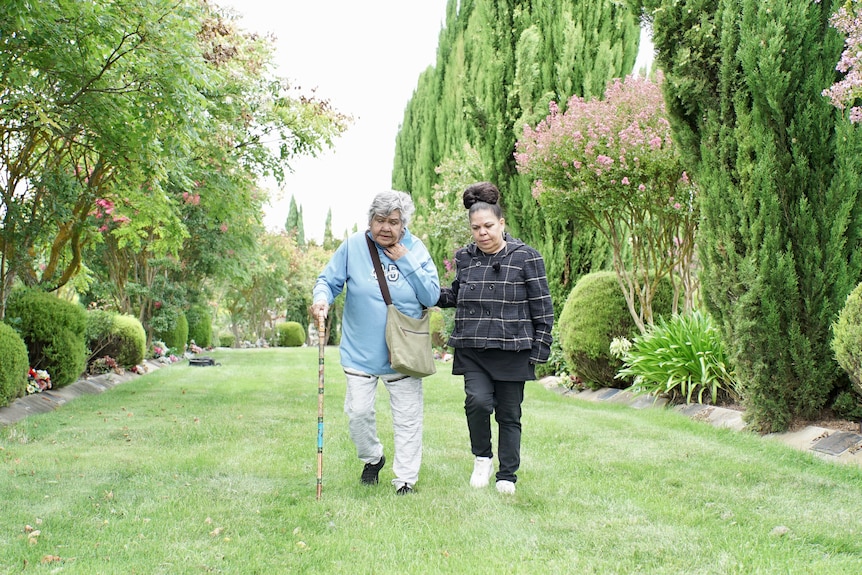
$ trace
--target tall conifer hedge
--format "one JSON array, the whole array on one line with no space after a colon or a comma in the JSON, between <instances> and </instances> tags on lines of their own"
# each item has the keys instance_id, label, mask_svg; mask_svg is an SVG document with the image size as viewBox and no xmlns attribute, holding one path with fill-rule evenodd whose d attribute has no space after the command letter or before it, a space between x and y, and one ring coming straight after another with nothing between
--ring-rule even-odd
<instances>
[{"instance_id":1,"label":"tall conifer hedge","mask_svg":"<svg viewBox=\"0 0 862 575\"><path fill-rule=\"evenodd\" d=\"M555 306L560 310L570 289L581 274L609 265L609 252L592 230L582 230L570 223L550 223L543 217L531 192L531 181L517 173L513 155L515 143L525 123L533 125L546 116L552 100L564 105L572 95L601 96L608 80L632 73L639 40L639 23L627 7L614 0L581 1L577 0L449 0L446 23L440 35L436 63L422 74L406 110L397 139L393 172L393 188L409 191L416 200L430 200L440 177L434 170L448 159L457 158L467 143L478 152L485 169L484 178L495 182L501 190L508 230L544 253ZM452 255L439 251L444 248L431 242L429 246L437 262ZM458 209L458 200L451 198L452 209Z\"/></svg>"},{"instance_id":2,"label":"tall conifer hedge","mask_svg":"<svg viewBox=\"0 0 862 575\"><path fill-rule=\"evenodd\" d=\"M839 1L771 0L631 0L652 21L659 66L666 72L666 99L675 123L675 137L693 162L703 202L700 247L703 270L701 278L708 307L722 326L754 425L765 431L786 429L794 417L813 417L826 405L837 384L839 369L830 349L830 327L848 294L859 280L862 269L862 214L857 193L862 183L862 135L820 93L837 79L835 69L843 41L828 22Z\"/></svg>"}]
</instances>

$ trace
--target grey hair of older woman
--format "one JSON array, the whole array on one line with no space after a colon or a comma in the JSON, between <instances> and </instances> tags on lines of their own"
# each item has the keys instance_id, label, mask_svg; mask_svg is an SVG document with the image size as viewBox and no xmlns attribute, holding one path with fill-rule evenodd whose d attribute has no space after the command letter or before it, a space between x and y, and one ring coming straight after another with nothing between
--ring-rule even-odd
<instances>
[{"instance_id":1,"label":"grey hair of older woman","mask_svg":"<svg viewBox=\"0 0 862 575\"><path fill-rule=\"evenodd\" d=\"M375 216L388 216L396 210L400 210L401 219L404 226L408 225L415 210L414 204L410 196L403 192L391 190L382 192L376 195L371 204L368 217L369 225Z\"/></svg>"}]
</instances>

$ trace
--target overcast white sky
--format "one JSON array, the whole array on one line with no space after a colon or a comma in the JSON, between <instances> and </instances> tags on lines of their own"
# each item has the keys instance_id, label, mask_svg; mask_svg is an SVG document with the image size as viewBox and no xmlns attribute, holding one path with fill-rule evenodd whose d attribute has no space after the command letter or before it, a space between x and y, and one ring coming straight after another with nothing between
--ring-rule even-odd
<instances>
[{"instance_id":1,"label":"overcast white sky","mask_svg":"<svg viewBox=\"0 0 862 575\"><path fill-rule=\"evenodd\" d=\"M336 140L334 147L315 158L301 158L293 161L294 173L289 175L282 189L278 191L275 182L264 183L274 198L266 209L265 223L268 229L283 229L292 195L302 209L306 238L322 240L327 211L332 208L332 233L338 238L357 224L361 230L367 225L367 210L374 194L390 188L395 140L405 109L422 71L435 63L438 38L445 19L446 0L380 0L369 2L350 0L282 0L216 0L219 5L232 8L243 17L239 24L247 30L276 35L278 75L288 78L304 88L316 88L318 96L329 99L339 111L354 116L355 121L344 135ZM635 68L651 58L651 49L639 55Z\"/></svg>"},{"instance_id":2,"label":"overcast white sky","mask_svg":"<svg viewBox=\"0 0 862 575\"><path fill-rule=\"evenodd\" d=\"M302 209L307 239L322 240L327 210L332 208L332 231L339 238L356 223L362 230L367 223L367 210L374 194L390 188L395 139L406 105L416 86L420 73L435 62L438 37L445 18L446 0L379 0L371 3L352 0L282 0L216 0L219 5L232 8L243 16L240 25L247 30L276 35L278 73L305 88L317 88L317 95L329 99L338 110L354 117L355 121L344 135L336 140L334 149L314 158L299 158L280 193L273 183L267 185L277 197L266 210L265 222L268 229L282 229L287 217L291 194Z\"/></svg>"}]
</instances>

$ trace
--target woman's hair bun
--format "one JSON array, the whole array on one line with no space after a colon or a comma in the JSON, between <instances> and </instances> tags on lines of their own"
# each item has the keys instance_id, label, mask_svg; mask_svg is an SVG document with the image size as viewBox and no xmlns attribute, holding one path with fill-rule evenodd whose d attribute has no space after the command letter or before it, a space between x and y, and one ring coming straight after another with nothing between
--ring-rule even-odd
<instances>
[{"instance_id":1,"label":"woman's hair bun","mask_svg":"<svg viewBox=\"0 0 862 575\"><path fill-rule=\"evenodd\" d=\"M469 209L475 204L479 202L494 205L498 203L500 195L498 188L493 184L489 182L481 182L472 185L466 188L463 194L463 203L465 208Z\"/></svg>"}]
</instances>

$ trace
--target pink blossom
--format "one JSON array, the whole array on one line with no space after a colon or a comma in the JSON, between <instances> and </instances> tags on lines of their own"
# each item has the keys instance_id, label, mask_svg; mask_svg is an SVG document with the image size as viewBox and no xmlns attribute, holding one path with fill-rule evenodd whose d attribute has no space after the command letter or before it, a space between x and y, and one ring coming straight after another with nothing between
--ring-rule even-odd
<instances>
[{"instance_id":1,"label":"pink blossom","mask_svg":"<svg viewBox=\"0 0 862 575\"><path fill-rule=\"evenodd\" d=\"M622 184L625 185L629 185L630 183L628 177L623 177L621 181Z\"/></svg>"},{"instance_id":2,"label":"pink blossom","mask_svg":"<svg viewBox=\"0 0 862 575\"><path fill-rule=\"evenodd\" d=\"M228 226L226 223L222 223L219 228L222 233L224 233L228 231Z\"/></svg>"},{"instance_id":3,"label":"pink blossom","mask_svg":"<svg viewBox=\"0 0 862 575\"><path fill-rule=\"evenodd\" d=\"M185 203L191 205L198 205L200 202L200 194L192 194L188 192L183 192L182 196Z\"/></svg>"},{"instance_id":4,"label":"pink blossom","mask_svg":"<svg viewBox=\"0 0 862 575\"><path fill-rule=\"evenodd\" d=\"M828 98L835 107L841 110L854 103L862 94L862 7L856 2L849 2L839 8L837 12L832 15L830 22L835 29L845 35L844 50L840 57L835 69L845 75L842 79L823 91L822 95ZM849 120L854 123L862 123L862 111L852 106L849 113Z\"/></svg>"}]
</instances>

